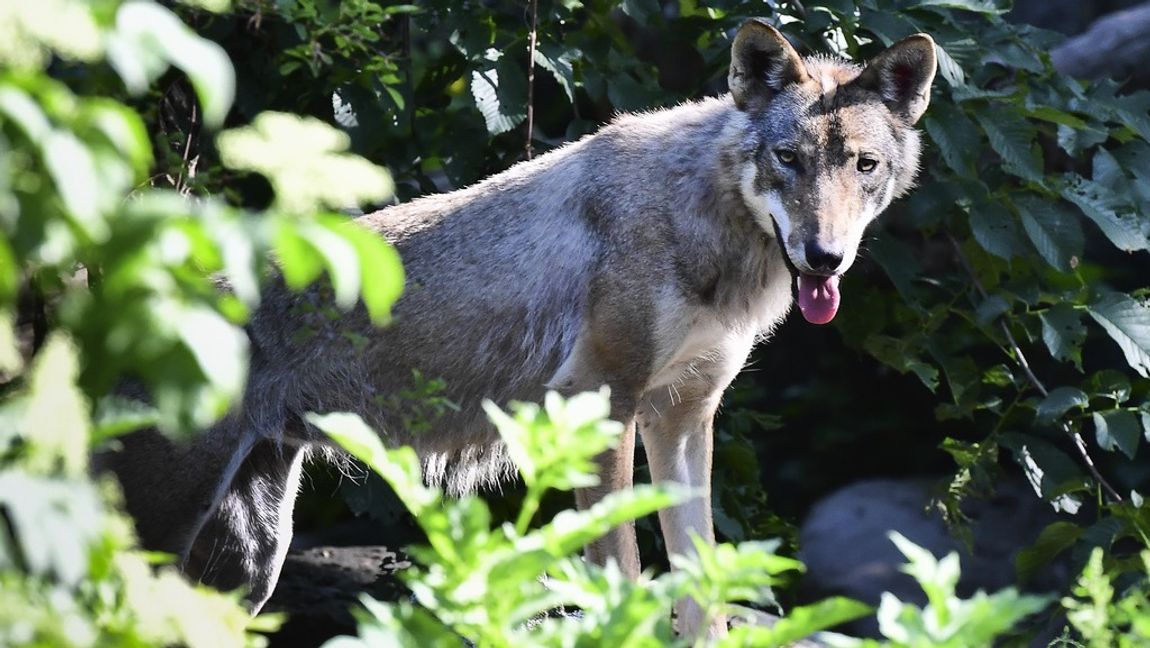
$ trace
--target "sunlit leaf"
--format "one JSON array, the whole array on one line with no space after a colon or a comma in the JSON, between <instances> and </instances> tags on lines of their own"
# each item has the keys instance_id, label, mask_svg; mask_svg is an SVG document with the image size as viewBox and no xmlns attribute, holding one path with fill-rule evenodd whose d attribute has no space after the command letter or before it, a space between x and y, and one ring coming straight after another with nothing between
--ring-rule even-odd
<instances>
[{"instance_id":1,"label":"sunlit leaf","mask_svg":"<svg viewBox=\"0 0 1150 648\"><path fill-rule=\"evenodd\" d=\"M1150 377L1150 308L1125 294L1111 293L1089 306L1087 311L1103 328L1118 345L1125 355L1128 365L1143 377Z\"/></svg>"},{"instance_id":2,"label":"sunlit leaf","mask_svg":"<svg viewBox=\"0 0 1150 648\"><path fill-rule=\"evenodd\" d=\"M205 124L214 128L222 125L234 98L235 90L234 72L227 55L219 45L196 35L170 10L156 3L139 0L129 0L121 5L116 15L116 31L109 43L109 59L131 91L139 93L170 64L180 68L190 79L200 101Z\"/></svg>"},{"instance_id":3,"label":"sunlit leaf","mask_svg":"<svg viewBox=\"0 0 1150 648\"><path fill-rule=\"evenodd\" d=\"M526 92L521 90L526 87L519 77L522 73L509 57L503 57L493 50L488 57L495 65L472 71L470 84L471 92L477 107L483 116L489 133L494 135L506 132L519 125L526 117Z\"/></svg>"},{"instance_id":4,"label":"sunlit leaf","mask_svg":"<svg viewBox=\"0 0 1150 648\"><path fill-rule=\"evenodd\" d=\"M339 209L353 207L368 201L382 201L391 195L393 188L389 173L358 156L345 153L351 143L347 135L316 119L266 111L257 116L250 126L229 130L216 137L223 163L233 169L255 171L268 178L276 192L276 206L292 214L313 214L322 207Z\"/></svg>"},{"instance_id":5,"label":"sunlit leaf","mask_svg":"<svg viewBox=\"0 0 1150 648\"><path fill-rule=\"evenodd\" d=\"M371 319L376 325L384 325L389 321L391 308L402 293L404 285L404 271L398 252L378 234L360 226L354 221L337 222L335 227L354 248L359 263L361 297Z\"/></svg>"},{"instance_id":6,"label":"sunlit leaf","mask_svg":"<svg viewBox=\"0 0 1150 648\"><path fill-rule=\"evenodd\" d=\"M1128 197L1119 196L1100 184L1080 177L1074 174L1068 174L1061 194L1068 200L1078 206L1087 217L1094 221L1115 246L1124 251L1136 251L1150 249L1150 219L1142 217L1130 202Z\"/></svg>"}]
</instances>

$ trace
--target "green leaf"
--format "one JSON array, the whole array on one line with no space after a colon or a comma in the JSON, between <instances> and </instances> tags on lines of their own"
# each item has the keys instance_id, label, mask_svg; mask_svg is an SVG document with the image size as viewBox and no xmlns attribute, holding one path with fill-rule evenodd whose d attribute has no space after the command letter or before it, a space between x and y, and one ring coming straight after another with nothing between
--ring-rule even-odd
<instances>
[{"instance_id":1,"label":"green leaf","mask_svg":"<svg viewBox=\"0 0 1150 648\"><path fill-rule=\"evenodd\" d=\"M1009 210L997 203L987 202L975 203L970 210L970 225L972 234L977 242L988 252L1009 261L1012 257L1025 255L1027 249L1014 216Z\"/></svg>"},{"instance_id":2,"label":"green leaf","mask_svg":"<svg viewBox=\"0 0 1150 648\"><path fill-rule=\"evenodd\" d=\"M1027 479L1037 494L1049 500L1055 510L1074 514L1081 508L1081 501L1070 493L1087 488L1090 483L1076 463L1060 449L1041 439L1030 435L1011 433L1003 433L999 439L1001 445L1011 450L1018 465L1022 468Z\"/></svg>"},{"instance_id":3,"label":"green leaf","mask_svg":"<svg viewBox=\"0 0 1150 648\"><path fill-rule=\"evenodd\" d=\"M923 589L937 617L937 625L944 626L949 623L949 610L948 601L955 596L955 590L960 574L959 558L957 552L952 552L940 560L935 558L931 552L915 544L896 531L890 531L887 535L909 562L899 569L914 578Z\"/></svg>"},{"instance_id":4,"label":"green leaf","mask_svg":"<svg viewBox=\"0 0 1150 648\"><path fill-rule=\"evenodd\" d=\"M384 447L379 435L363 422L358 415L347 413L320 414L308 413L305 417L308 423L328 435L338 444L386 480L410 512L418 518L428 510L439 506L440 496L438 491L423 484L418 456L410 447L401 447L391 451Z\"/></svg>"},{"instance_id":5,"label":"green leaf","mask_svg":"<svg viewBox=\"0 0 1150 648\"><path fill-rule=\"evenodd\" d=\"M1109 452L1118 449L1130 459L1133 459L1137 450L1139 438L1142 430L1138 419L1132 411L1118 409L1104 412L1092 412L1098 445Z\"/></svg>"},{"instance_id":6,"label":"green leaf","mask_svg":"<svg viewBox=\"0 0 1150 648\"><path fill-rule=\"evenodd\" d=\"M1087 311L1106 331L1122 350L1130 367L1145 378L1150 377L1150 309L1144 304L1123 293L1111 293L1088 307Z\"/></svg>"},{"instance_id":7,"label":"green leaf","mask_svg":"<svg viewBox=\"0 0 1150 648\"><path fill-rule=\"evenodd\" d=\"M1081 129L1076 129L1069 126L1059 125L1057 129L1057 140L1060 147L1069 154L1076 157L1081 155L1087 150L1106 141L1110 135L1107 128L1089 125Z\"/></svg>"},{"instance_id":8,"label":"green leaf","mask_svg":"<svg viewBox=\"0 0 1150 648\"><path fill-rule=\"evenodd\" d=\"M136 112L116 102L97 98L87 100L84 107L85 116L114 147L119 154L127 160L138 176L147 173L152 163L152 151L148 133L142 120Z\"/></svg>"},{"instance_id":9,"label":"green leaf","mask_svg":"<svg viewBox=\"0 0 1150 648\"><path fill-rule=\"evenodd\" d=\"M993 149L998 153L1002 160L1004 169L1011 174L1035 183L1041 182L1043 174L1043 163L1042 156L1037 144L1037 130L1025 118L1009 109L998 106L976 111L975 118L986 133Z\"/></svg>"},{"instance_id":10,"label":"green leaf","mask_svg":"<svg viewBox=\"0 0 1150 648\"><path fill-rule=\"evenodd\" d=\"M962 67L950 54L947 50L936 42L935 47L938 69L941 74L947 81L951 87L960 87L966 84L966 76Z\"/></svg>"},{"instance_id":11,"label":"green leaf","mask_svg":"<svg viewBox=\"0 0 1150 648\"><path fill-rule=\"evenodd\" d=\"M20 128L31 142L39 145L52 131L51 123L38 103L26 93L10 84L2 84L0 88L0 113Z\"/></svg>"},{"instance_id":12,"label":"green leaf","mask_svg":"<svg viewBox=\"0 0 1150 648\"><path fill-rule=\"evenodd\" d=\"M1098 103L1113 111L1117 121L1136 131L1143 140L1150 141L1150 93L1143 92L1119 95L1115 93L1121 88L1115 80L1106 79L1094 84L1092 91L1092 98Z\"/></svg>"},{"instance_id":13,"label":"green leaf","mask_svg":"<svg viewBox=\"0 0 1150 648\"><path fill-rule=\"evenodd\" d=\"M234 98L235 84L234 72L226 53L218 44L198 36L168 9L156 3L130 0L121 4L116 15L116 30L112 35L108 47L109 59L132 92L139 93L146 89L147 84L163 72L164 62L174 65L187 74L199 98L205 124L215 129L223 124Z\"/></svg>"},{"instance_id":14,"label":"green leaf","mask_svg":"<svg viewBox=\"0 0 1150 648\"><path fill-rule=\"evenodd\" d=\"M1074 545L1081 536L1083 531L1081 527L1076 524L1066 521L1056 521L1043 529L1034 544L1019 551L1015 560L1015 566L1017 578L1021 582L1027 581L1040 569L1046 568L1058 554Z\"/></svg>"},{"instance_id":15,"label":"green leaf","mask_svg":"<svg viewBox=\"0 0 1150 648\"><path fill-rule=\"evenodd\" d=\"M24 568L33 575L51 577L65 586L76 587L89 576L89 555L100 539L105 511L99 494L91 480L81 479L82 472L67 478L43 476L5 467L0 472L0 507L19 541ZM73 451L87 453L85 439Z\"/></svg>"},{"instance_id":16,"label":"green leaf","mask_svg":"<svg viewBox=\"0 0 1150 648\"><path fill-rule=\"evenodd\" d=\"M771 648L788 646L817 632L866 616L873 612L873 608L863 603L848 598L835 596L810 605L796 607L792 609L772 626L740 625L733 628L728 638L720 641L719 646L754 646L762 648Z\"/></svg>"},{"instance_id":17,"label":"green leaf","mask_svg":"<svg viewBox=\"0 0 1150 648\"><path fill-rule=\"evenodd\" d=\"M0 310L0 381L8 381L10 376L20 371L23 367L23 360L19 350L18 343L14 327L15 321L13 313L6 308Z\"/></svg>"},{"instance_id":18,"label":"green leaf","mask_svg":"<svg viewBox=\"0 0 1150 648\"><path fill-rule=\"evenodd\" d=\"M1115 246L1126 252L1150 249L1150 220L1141 218L1136 208L1121 196L1117 195L1098 182L1087 180L1076 174L1071 173L1065 175L1066 181L1060 190L1062 196L1079 207L1086 216L1094 221Z\"/></svg>"},{"instance_id":19,"label":"green leaf","mask_svg":"<svg viewBox=\"0 0 1150 648\"><path fill-rule=\"evenodd\" d=\"M335 227L354 247L359 263L360 275L361 297L371 319L377 325L385 325L390 319L391 307L398 299L402 293L404 285L404 271L398 252L382 237L353 221L336 222Z\"/></svg>"},{"instance_id":20,"label":"green leaf","mask_svg":"<svg viewBox=\"0 0 1150 648\"><path fill-rule=\"evenodd\" d=\"M924 127L937 147L947 165L958 174L963 175L972 174L979 147L972 144L980 141L982 135L960 107L951 103L943 102L932 106L924 122Z\"/></svg>"},{"instance_id":21,"label":"green leaf","mask_svg":"<svg viewBox=\"0 0 1150 648\"><path fill-rule=\"evenodd\" d=\"M228 405L242 395L247 375L248 339L241 329L231 324L213 309L197 305L178 306L175 312L170 313L177 335L195 359L200 369L214 391L211 407L217 410L217 415L222 414Z\"/></svg>"},{"instance_id":22,"label":"green leaf","mask_svg":"<svg viewBox=\"0 0 1150 648\"><path fill-rule=\"evenodd\" d=\"M535 542L553 556L565 556L578 550L620 524L637 519L663 509L680 504L699 494L677 484L666 483L655 485L640 484L633 488L611 493L585 511L563 510L543 527L526 535L523 547L534 546Z\"/></svg>"},{"instance_id":23,"label":"green leaf","mask_svg":"<svg viewBox=\"0 0 1150 648\"><path fill-rule=\"evenodd\" d=\"M495 135L509 131L519 125L526 117L526 91L522 73L509 57L504 57L495 50L489 50L487 58L495 64L472 71L470 88L477 107L483 116L489 133Z\"/></svg>"},{"instance_id":24,"label":"green leaf","mask_svg":"<svg viewBox=\"0 0 1150 648\"><path fill-rule=\"evenodd\" d=\"M229 130L217 136L217 143L223 163L230 168L258 172L267 178L275 190L275 206L290 214L313 214L322 207L345 209L371 201L381 201L391 196L394 187L388 172L359 156L346 153L351 143L348 135L315 118L272 112L263 112L257 116L250 126Z\"/></svg>"},{"instance_id":25,"label":"green leaf","mask_svg":"<svg viewBox=\"0 0 1150 648\"><path fill-rule=\"evenodd\" d=\"M70 132L55 130L48 134L43 143L44 161L59 194L72 218L72 222L89 238L98 242L104 241L110 233L107 224L101 217L101 209L109 205L112 198L101 185L95 162L88 147Z\"/></svg>"},{"instance_id":26,"label":"green leaf","mask_svg":"<svg viewBox=\"0 0 1150 648\"><path fill-rule=\"evenodd\" d=\"M296 291L302 290L316 280L323 272L323 258L300 229L299 221L281 219L276 225L274 240L274 249L278 258L278 264L287 286Z\"/></svg>"},{"instance_id":27,"label":"green leaf","mask_svg":"<svg viewBox=\"0 0 1150 648\"><path fill-rule=\"evenodd\" d=\"M1058 387L1050 392L1037 406L1037 418L1042 421L1053 421L1060 417L1072 408L1084 409L1089 403L1088 397L1081 389L1070 387Z\"/></svg>"},{"instance_id":28,"label":"green leaf","mask_svg":"<svg viewBox=\"0 0 1150 648\"><path fill-rule=\"evenodd\" d=\"M94 419L94 429L92 433L92 445L101 443L106 440L144 428L157 426L162 421L156 408L134 399L112 396L108 396L100 399Z\"/></svg>"},{"instance_id":29,"label":"green leaf","mask_svg":"<svg viewBox=\"0 0 1150 648\"><path fill-rule=\"evenodd\" d=\"M1070 271L1077 266L1084 247L1084 238L1079 219L1071 210L1061 203L1042 200L1032 195L1028 194L1014 200L1015 207L1018 209L1025 232L1040 254L1053 267L1064 272Z\"/></svg>"},{"instance_id":30,"label":"green leaf","mask_svg":"<svg viewBox=\"0 0 1150 648\"><path fill-rule=\"evenodd\" d=\"M563 89L570 103L575 104L575 82L572 61L577 53L550 41L540 41L533 57L536 63L550 73Z\"/></svg>"},{"instance_id":31,"label":"green leaf","mask_svg":"<svg viewBox=\"0 0 1150 648\"><path fill-rule=\"evenodd\" d=\"M0 234L0 304L7 304L12 298L16 296L20 281L21 269L13 251L5 237ZM0 368L4 363L0 362Z\"/></svg>"},{"instance_id":32,"label":"green leaf","mask_svg":"<svg viewBox=\"0 0 1150 648\"><path fill-rule=\"evenodd\" d=\"M29 447L23 464L26 469L42 474L62 474L74 477L83 475L87 467L89 423L87 398L75 384L80 370L78 350L71 339L60 333L53 333L37 355L32 368L28 389L28 397L18 429L23 430Z\"/></svg>"},{"instance_id":33,"label":"green leaf","mask_svg":"<svg viewBox=\"0 0 1150 648\"><path fill-rule=\"evenodd\" d=\"M1001 15L1010 11L1011 3L1000 0L913 0L906 5L912 7L934 7L964 11L990 15Z\"/></svg>"},{"instance_id":34,"label":"green leaf","mask_svg":"<svg viewBox=\"0 0 1150 648\"><path fill-rule=\"evenodd\" d=\"M660 4L655 0L623 0L621 6L624 13L638 21L642 24L647 24L661 15L661 11Z\"/></svg>"},{"instance_id":35,"label":"green leaf","mask_svg":"<svg viewBox=\"0 0 1150 648\"><path fill-rule=\"evenodd\" d=\"M1039 315L1042 325L1042 338L1051 355L1057 360L1073 362L1077 366L1081 367L1082 355L1081 347L1086 338L1087 330L1082 321L1082 312L1065 302L1060 302Z\"/></svg>"}]
</instances>

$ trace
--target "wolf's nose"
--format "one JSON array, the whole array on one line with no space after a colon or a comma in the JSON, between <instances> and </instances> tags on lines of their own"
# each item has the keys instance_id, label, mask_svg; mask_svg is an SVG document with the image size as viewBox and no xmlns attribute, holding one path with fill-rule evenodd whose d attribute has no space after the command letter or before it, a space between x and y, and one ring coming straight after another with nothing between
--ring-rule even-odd
<instances>
[{"instance_id":1,"label":"wolf's nose","mask_svg":"<svg viewBox=\"0 0 1150 648\"><path fill-rule=\"evenodd\" d=\"M841 264L844 256L840 253L830 251L824 248L816 242L808 241L805 245L805 255L807 264L812 271L831 274L837 270Z\"/></svg>"}]
</instances>

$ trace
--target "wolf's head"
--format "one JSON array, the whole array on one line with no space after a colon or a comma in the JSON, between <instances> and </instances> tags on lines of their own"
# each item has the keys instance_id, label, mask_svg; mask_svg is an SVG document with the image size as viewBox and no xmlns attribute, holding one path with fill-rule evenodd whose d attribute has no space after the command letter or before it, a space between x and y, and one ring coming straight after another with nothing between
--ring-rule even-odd
<instances>
[{"instance_id":1,"label":"wolf's head","mask_svg":"<svg viewBox=\"0 0 1150 648\"><path fill-rule=\"evenodd\" d=\"M748 115L753 163L742 170L741 193L761 226L779 239L795 278L799 304L804 317L812 323L825 324L833 318L839 305L838 279L853 264L865 227L898 196L909 190L916 174L920 149L919 135L913 126L927 108L936 65L933 39L924 34L915 34L891 46L864 67L824 57L801 58L780 32L760 20L750 19L740 28L733 43L729 82L735 104Z\"/></svg>"}]
</instances>

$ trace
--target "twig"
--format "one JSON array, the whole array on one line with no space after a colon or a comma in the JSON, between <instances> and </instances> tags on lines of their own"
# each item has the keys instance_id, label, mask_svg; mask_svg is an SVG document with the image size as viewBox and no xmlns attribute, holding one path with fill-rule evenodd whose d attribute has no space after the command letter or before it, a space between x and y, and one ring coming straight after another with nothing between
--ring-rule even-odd
<instances>
[{"instance_id":1,"label":"twig","mask_svg":"<svg viewBox=\"0 0 1150 648\"><path fill-rule=\"evenodd\" d=\"M188 181L194 180L198 159L198 155L194 158L190 158L193 137L198 117L197 105L194 101L191 105L191 120L184 144L184 149L181 158L182 163L175 184L175 188L178 193L185 196L189 195L191 191L190 186L185 181L185 168L187 171Z\"/></svg>"},{"instance_id":2,"label":"twig","mask_svg":"<svg viewBox=\"0 0 1150 648\"><path fill-rule=\"evenodd\" d=\"M1123 499L1101 474L1098 470L1088 451L1084 440L1079 433L1070 426L1069 422L1061 421L1062 430L1073 440L1077 450L1092 476L1103 488L1109 497L1116 503L1123 503ZM1049 390L1033 371L1026 357L1005 321L1000 320L998 324L1016 361L1023 371L1029 383L1045 397L1049 394ZM948 230L946 235L954 249L957 259L981 297L985 300L988 295L963 253L959 244Z\"/></svg>"},{"instance_id":3,"label":"twig","mask_svg":"<svg viewBox=\"0 0 1150 648\"><path fill-rule=\"evenodd\" d=\"M526 159L530 160L533 156L533 124L534 110L533 106L535 69L535 54L537 47L537 0L530 0L530 22L527 91L526 143L525 150Z\"/></svg>"}]
</instances>

